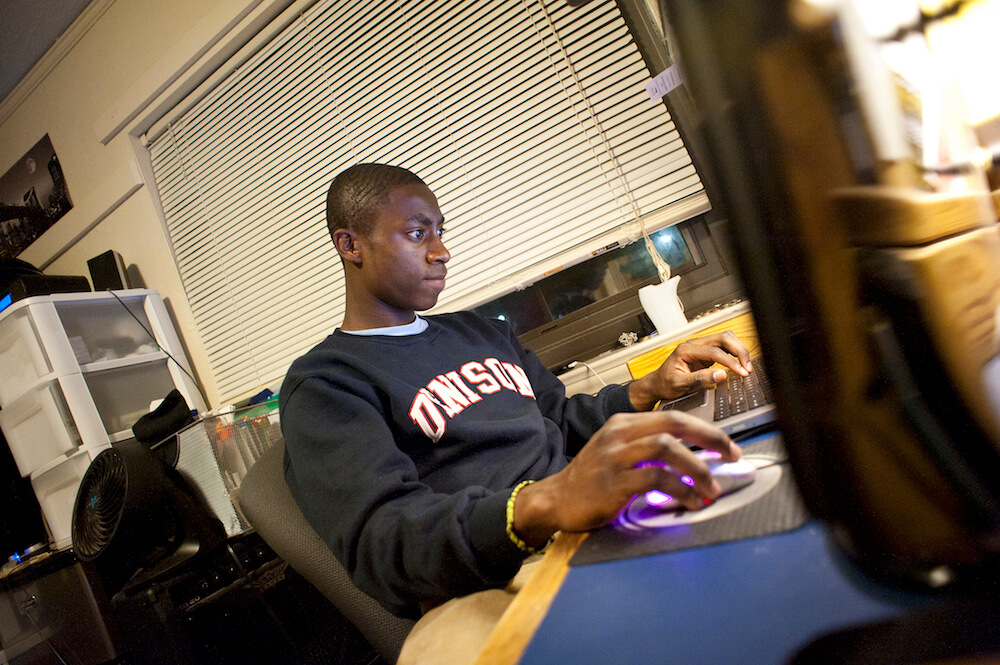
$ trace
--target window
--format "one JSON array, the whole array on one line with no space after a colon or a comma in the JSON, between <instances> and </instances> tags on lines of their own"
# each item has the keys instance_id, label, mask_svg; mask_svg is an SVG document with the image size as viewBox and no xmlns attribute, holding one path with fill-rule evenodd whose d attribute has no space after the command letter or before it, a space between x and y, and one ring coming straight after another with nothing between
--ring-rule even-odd
<instances>
[{"instance_id":1,"label":"window","mask_svg":"<svg viewBox=\"0 0 1000 665\"><path fill-rule=\"evenodd\" d=\"M406 166L425 179L438 196L449 227L450 283L438 305L441 310L469 309L589 254L596 248L639 237L639 220L651 230L681 221L708 209L702 186L664 105L650 101L643 87L650 76L615 1L596 0L576 10L564 2L520 0L474 3L453 0L320 2L306 10L202 99L188 100L160 125L168 130L148 137L151 160L178 267L223 400L237 400L279 380L293 359L327 335L343 318L342 272L326 230L323 209L327 184L341 169L361 161L382 161Z\"/></svg>"},{"instance_id":2,"label":"window","mask_svg":"<svg viewBox=\"0 0 1000 665\"><path fill-rule=\"evenodd\" d=\"M545 278L524 289L501 297L475 308L482 315L509 321L524 346L534 351L548 368L559 374L573 360L587 360L620 346L622 333L634 333L638 339L655 333L655 328L644 312L638 298L638 289L659 282L659 276L642 240L614 248L606 248L595 257ZM672 274L681 276L679 292L688 319L745 297L741 281L735 271L721 230L726 223L716 224L713 232L705 216L700 216L651 234L653 244L670 266Z\"/></svg>"},{"instance_id":3,"label":"window","mask_svg":"<svg viewBox=\"0 0 1000 665\"><path fill-rule=\"evenodd\" d=\"M599 256L543 279L524 290L512 293L475 308L476 312L488 317L509 321L517 334L521 335L563 318L600 301L649 283L658 275L644 242L638 241L622 247L614 248ZM671 274L683 274L700 265L704 265L704 260L688 229L674 225L650 235L662 258L671 266ZM690 246L684 235L691 239Z\"/></svg>"}]
</instances>

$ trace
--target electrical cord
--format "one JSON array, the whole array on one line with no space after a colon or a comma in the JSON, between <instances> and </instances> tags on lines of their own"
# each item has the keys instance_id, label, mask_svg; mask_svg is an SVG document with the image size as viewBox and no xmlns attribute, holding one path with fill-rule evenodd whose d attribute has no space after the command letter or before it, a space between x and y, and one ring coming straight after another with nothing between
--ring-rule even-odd
<instances>
[{"instance_id":1,"label":"electrical cord","mask_svg":"<svg viewBox=\"0 0 1000 665\"><path fill-rule=\"evenodd\" d=\"M746 461L753 463L758 472L759 471L770 467L783 465L788 463L787 457L773 457L770 455L761 453L763 454L749 454L745 456ZM759 465L755 462L758 460L764 462Z\"/></svg>"},{"instance_id":2,"label":"electrical cord","mask_svg":"<svg viewBox=\"0 0 1000 665\"><path fill-rule=\"evenodd\" d=\"M600 382L604 386L608 385L598 373L587 363L583 361L571 361L566 367L569 369L573 369L577 364L582 365L588 369Z\"/></svg>"},{"instance_id":3,"label":"electrical cord","mask_svg":"<svg viewBox=\"0 0 1000 665\"><path fill-rule=\"evenodd\" d=\"M69 665L67 662L47 637L45 636L44 632L34 619L28 612L26 608L22 602L18 602L15 595L15 601L21 614L30 622L35 631L62 665ZM82 664L82 661L73 653L75 661ZM25 592L25 602L30 601L27 592Z\"/></svg>"},{"instance_id":4,"label":"electrical cord","mask_svg":"<svg viewBox=\"0 0 1000 665\"><path fill-rule=\"evenodd\" d=\"M111 294L122 306L150 338L171 361L183 372L191 379L203 400L207 408L209 405L209 401L199 381L175 358L164 348L159 343L155 336L129 308L120 297L109 288L107 292Z\"/></svg>"}]
</instances>

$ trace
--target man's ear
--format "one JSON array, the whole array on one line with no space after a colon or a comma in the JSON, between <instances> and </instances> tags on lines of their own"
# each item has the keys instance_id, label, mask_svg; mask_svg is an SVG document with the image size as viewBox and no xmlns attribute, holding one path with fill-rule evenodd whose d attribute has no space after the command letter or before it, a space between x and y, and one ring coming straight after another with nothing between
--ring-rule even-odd
<instances>
[{"instance_id":1,"label":"man's ear","mask_svg":"<svg viewBox=\"0 0 1000 665\"><path fill-rule=\"evenodd\" d=\"M360 263L361 259L360 250L359 234L355 231L347 229L336 229L332 235L335 247L338 253L345 262Z\"/></svg>"}]
</instances>

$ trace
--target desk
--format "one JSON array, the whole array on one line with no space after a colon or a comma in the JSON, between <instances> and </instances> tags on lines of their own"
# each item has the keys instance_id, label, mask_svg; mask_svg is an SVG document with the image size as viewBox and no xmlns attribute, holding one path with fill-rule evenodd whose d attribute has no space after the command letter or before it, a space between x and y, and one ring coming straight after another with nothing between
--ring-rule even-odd
<instances>
[{"instance_id":1,"label":"desk","mask_svg":"<svg viewBox=\"0 0 1000 665\"><path fill-rule=\"evenodd\" d=\"M567 564L586 535L561 533L540 566L503 617L478 658L477 665L520 665L633 663L784 664L802 648L824 634L917 611L932 610L943 601L932 595L889 590L864 580L829 541L825 527L812 520L794 531L675 552L576 567ZM991 636L996 650L998 638Z\"/></svg>"},{"instance_id":2,"label":"desk","mask_svg":"<svg viewBox=\"0 0 1000 665\"><path fill-rule=\"evenodd\" d=\"M880 619L900 613L909 605L903 596L870 596L860 592L840 571L835 556L831 555L821 526L813 523L792 532L692 550L573 568L533 641L529 644L521 663L636 663L649 662L694 663L783 663L801 647L823 633L853 623Z\"/></svg>"}]
</instances>

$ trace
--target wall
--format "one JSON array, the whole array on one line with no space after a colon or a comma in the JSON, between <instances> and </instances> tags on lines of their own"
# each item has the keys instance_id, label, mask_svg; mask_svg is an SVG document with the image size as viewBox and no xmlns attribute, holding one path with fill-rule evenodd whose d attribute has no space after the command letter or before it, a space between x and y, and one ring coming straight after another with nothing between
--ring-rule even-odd
<instances>
[{"instance_id":1,"label":"wall","mask_svg":"<svg viewBox=\"0 0 1000 665\"><path fill-rule=\"evenodd\" d=\"M85 261L111 248L124 257L133 285L156 289L162 294L212 406L218 406L218 395L150 187L145 181L138 135L167 107L197 82L197 78L223 58L239 37L252 33L289 2L252 0L173 0L164 3L141 0L95 0L16 90L0 106L0 174L8 171L43 135L48 134L60 161L74 207L18 257L52 274L90 276Z\"/></svg>"}]
</instances>

